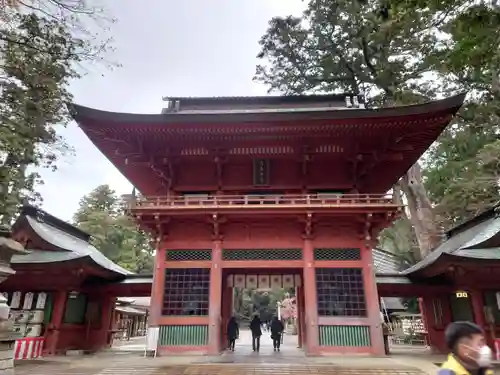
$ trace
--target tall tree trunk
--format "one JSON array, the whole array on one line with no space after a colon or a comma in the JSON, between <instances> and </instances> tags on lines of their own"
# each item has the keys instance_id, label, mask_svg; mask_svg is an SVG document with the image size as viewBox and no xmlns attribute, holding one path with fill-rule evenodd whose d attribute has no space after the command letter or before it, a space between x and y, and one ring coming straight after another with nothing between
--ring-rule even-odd
<instances>
[{"instance_id":1,"label":"tall tree trunk","mask_svg":"<svg viewBox=\"0 0 500 375\"><path fill-rule=\"evenodd\" d=\"M417 239L417 230L415 229L416 225L413 223L407 210L403 210L401 220L405 222L406 225L400 224L394 228L392 241L396 248L398 254L408 254L408 245L410 248L411 258L404 257L404 263L407 267L408 264L413 264L417 261L422 259L422 255L420 249L420 245ZM405 205L403 197L404 191L401 180L393 187L393 199L395 203L401 206Z\"/></svg>"},{"instance_id":2,"label":"tall tree trunk","mask_svg":"<svg viewBox=\"0 0 500 375\"><path fill-rule=\"evenodd\" d=\"M420 251L420 258L422 259L441 243L442 235L441 229L436 222L436 220L432 206L423 183L421 166L418 162L413 165L401 179L399 185L407 200L409 215L408 219L410 220L414 228ZM390 88L385 90L387 95L384 102L385 107L397 106L402 104L394 100L394 94ZM400 194L394 198L401 200Z\"/></svg>"},{"instance_id":3,"label":"tall tree trunk","mask_svg":"<svg viewBox=\"0 0 500 375\"><path fill-rule=\"evenodd\" d=\"M400 186L406 197L408 206L409 218L413 224L420 250L420 254L423 259L427 255L436 247L441 243L442 235L442 231L436 222L432 206L422 181L421 165L417 162L408 171L403 177L400 182Z\"/></svg>"}]
</instances>

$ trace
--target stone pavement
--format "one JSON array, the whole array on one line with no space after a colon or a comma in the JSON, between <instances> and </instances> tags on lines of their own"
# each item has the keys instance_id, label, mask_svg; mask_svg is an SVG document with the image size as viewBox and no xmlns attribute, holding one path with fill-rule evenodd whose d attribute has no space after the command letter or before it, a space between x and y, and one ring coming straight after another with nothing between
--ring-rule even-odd
<instances>
[{"instance_id":1,"label":"stone pavement","mask_svg":"<svg viewBox=\"0 0 500 375\"><path fill-rule=\"evenodd\" d=\"M270 332L263 332L261 339L259 352L253 352L252 347L251 331L243 329L240 333L240 338L236 341L235 350L234 352L227 351L220 356L216 361L220 363L292 363L303 363L305 359L305 355L303 351L297 347L299 337L290 335L285 335L279 352L274 352Z\"/></svg>"},{"instance_id":2,"label":"stone pavement","mask_svg":"<svg viewBox=\"0 0 500 375\"><path fill-rule=\"evenodd\" d=\"M428 361L416 356L407 357L401 356L377 358L361 356L306 357L301 349L297 348L297 336L285 336L281 352L273 352L272 342L267 332L261 337L261 349L259 353L253 353L251 346L251 337L249 331L242 331L234 352L227 352L219 356L168 356L153 358L144 358L141 351L133 351L141 346L140 339L121 345L116 350L104 352L90 356L76 357L57 357L39 361L26 362L16 367L15 374L20 375L178 375L305 375L313 374L318 375L419 375L424 374L435 375L437 368Z\"/></svg>"},{"instance_id":3,"label":"stone pavement","mask_svg":"<svg viewBox=\"0 0 500 375\"><path fill-rule=\"evenodd\" d=\"M113 348L110 350L115 351L129 351L133 352L135 351L139 352L143 352L146 344L146 337L144 336L141 336L137 337L133 337L128 340L116 340L113 344Z\"/></svg>"}]
</instances>

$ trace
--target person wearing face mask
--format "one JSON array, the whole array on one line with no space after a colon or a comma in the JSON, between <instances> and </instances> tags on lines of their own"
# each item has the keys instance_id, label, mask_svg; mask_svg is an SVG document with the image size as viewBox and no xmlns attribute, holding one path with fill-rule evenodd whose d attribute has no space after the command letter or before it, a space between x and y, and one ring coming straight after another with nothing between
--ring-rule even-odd
<instances>
[{"instance_id":1,"label":"person wearing face mask","mask_svg":"<svg viewBox=\"0 0 500 375\"><path fill-rule=\"evenodd\" d=\"M445 332L445 338L446 344L450 351L448 358L442 365L437 375L493 375L493 370L491 366L492 355L492 351L486 344L484 333L482 329L474 323L468 322L454 322L449 325Z\"/></svg>"}]
</instances>

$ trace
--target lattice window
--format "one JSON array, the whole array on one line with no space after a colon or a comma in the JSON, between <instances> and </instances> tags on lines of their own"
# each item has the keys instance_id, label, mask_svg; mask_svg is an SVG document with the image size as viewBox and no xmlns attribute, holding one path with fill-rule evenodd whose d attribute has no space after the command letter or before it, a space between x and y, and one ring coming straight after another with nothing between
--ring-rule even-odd
<instances>
[{"instance_id":1,"label":"lattice window","mask_svg":"<svg viewBox=\"0 0 500 375\"><path fill-rule=\"evenodd\" d=\"M364 290L362 269L356 268L318 268L316 271L316 280L318 312L318 316L367 316L366 303Z\"/></svg>"},{"instance_id":2,"label":"lattice window","mask_svg":"<svg viewBox=\"0 0 500 375\"><path fill-rule=\"evenodd\" d=\"M359 248L315 248L314 251L314 259L317 260L347 261L356 260L361 260L361 252Z\"/></svg>"},{"instance_id":3,"label":"lattice window","mask_svg":"<svg viewBox=\"0 0 500 375\"><path fill-rule=\"evenodd\" d=\"M169 261L211 261L212 250L208 249L202 250L197 249L195 250L187 250L166 250L166 260Z\"/></svg>"},{"instance_id":4,"label":"lattice window","mask_svg":"<svg viewBox=\"0 0 500 375\"><path fill-rule=\"evenodd\" d=\"M208 315L209 307L209 297L210 269L198 268L194 269L169 269L165 270L165 278L162 315L187 316L204 316Z\"/></svg>"},{"instance_id":5,"label":"lattice window","mask_svg":"<svg viewBox=\"0 0 500 375\"><path fill-rule=\"evenodd\" d=\"M222 256L223 260L234 261L242 261L265 260L302 260L302 249L232 249L228 250L224 249Z\"/></svg>"}]
</instances>

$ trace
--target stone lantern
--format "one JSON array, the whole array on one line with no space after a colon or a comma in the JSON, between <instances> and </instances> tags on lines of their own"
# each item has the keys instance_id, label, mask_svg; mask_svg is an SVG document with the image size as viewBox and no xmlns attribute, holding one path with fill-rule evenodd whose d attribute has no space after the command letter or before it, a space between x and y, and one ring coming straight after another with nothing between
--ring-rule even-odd
<instances>
[{"instance_id":1,"label":"stone lantern","mask_svg":"<svg viewBox=\"0 0 500 375\"><path fill-rule=\"evenodd\" d=\"M13 331L13 321L9 319L10 308L7 303L7 299L0 293L0 375L5 374L12 373L13 367L13 352L15 340L19 338L19 335ZM28 253L20 243L13 240L9 230L0 227L0 283L16 272L10 266L11 259L13 255L24 254Z\"/></svg>"}]
</instances>

